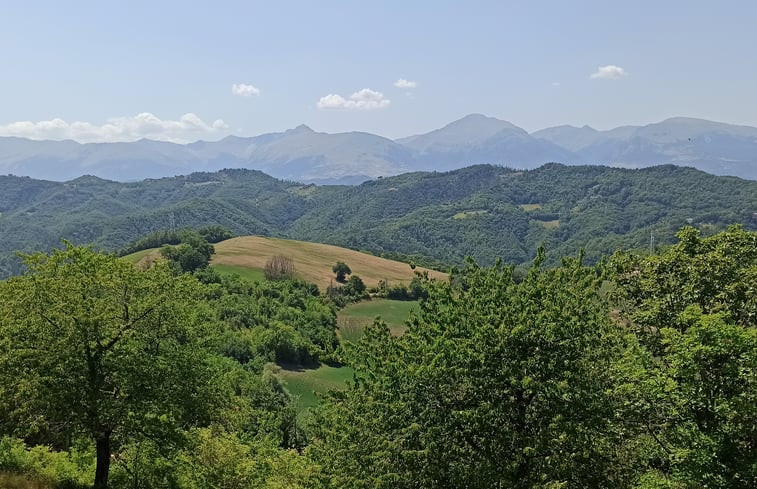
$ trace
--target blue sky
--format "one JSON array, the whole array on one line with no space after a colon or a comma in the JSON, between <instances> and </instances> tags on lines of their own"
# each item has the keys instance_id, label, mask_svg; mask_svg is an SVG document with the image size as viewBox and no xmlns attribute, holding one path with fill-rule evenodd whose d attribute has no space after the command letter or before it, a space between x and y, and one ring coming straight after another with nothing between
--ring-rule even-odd
<instances>
[{"instance_id":1,"label":"blue sky","mask_svg":"<svg viewBox=\"0 0 757 489\"><path fill-rule=\"evenodd\" d=\"M431 130L469 113L478 112L508 120L530 131L559 124L588 125L601 129L628 124L645 124L673 116L689 116L757 126L757 2L672 1L596 2L497 1L265 2L138 2L29 2L4 3L0 17L0 135L101 140L133 139L140 136L171 140L217 139L227 134L250 135L287 129L302 123L325 132L360 130L397 138ZM415 83L415 88L393 86L400 78ZM244 85L235 96L232 85Z\"/></svg>"}]
</instances>

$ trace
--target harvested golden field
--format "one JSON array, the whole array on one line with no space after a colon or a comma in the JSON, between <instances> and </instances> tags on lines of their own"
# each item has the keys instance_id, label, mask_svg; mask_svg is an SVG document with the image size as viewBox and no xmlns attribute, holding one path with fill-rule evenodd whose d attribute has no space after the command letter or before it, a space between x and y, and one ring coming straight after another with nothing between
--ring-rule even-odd
<instances>
[{"instance_id":1,"label":"harvested golden field","mask_svg":"<svg viewBox=\"0 0 757 489\"><path fill-rule=\"evenodd\" d=\"M400 283L408 284L415 274L408 264L383 258L336 246L317 243L253 236L234 238L215 244L216 253L213 257L211 265L222 265L251 268L262 270L269 259L276 255L283 255L293 259L297 276L322 288L326 288L334 278L332 268L337 261L343 261L351 268L353 275L359 275L368 287L376 286L380 280L387 280L389 285ZM428 271L429 276L445 280L448 275L440 272L417 267L416 271Z\"/></svg>"}]
</instances>

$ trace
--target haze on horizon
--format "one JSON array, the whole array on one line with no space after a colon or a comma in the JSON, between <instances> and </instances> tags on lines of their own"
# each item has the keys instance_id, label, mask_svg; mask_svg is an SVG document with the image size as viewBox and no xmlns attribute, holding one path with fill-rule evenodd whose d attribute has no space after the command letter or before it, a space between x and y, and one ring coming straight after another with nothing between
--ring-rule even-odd
<instances>
[{"instance_id":1,"label":"haze on horizon","mask_svg":"<svg viewBox=\"0 0 757 489\"><path fill-rule=\"evenodd\" d=\"M677 116L695 117L757 127L757 65L750 62L757 39L757 5L752 2L638 2L622 5L591 1L576 6L557 2L408 2L388 1L368 7L342 2L319 4L307 2L227 2L199 6L179 2L67 3L5 4L0 22L0 53L5 65L0 82L0 136L90 141L129 141L144 138L173 141L216 140L230 134L248 136L288 129L304 123L322 132L366 131L392 138L427 132L474 111L507 120L529 131L565 124L606 129L623 125L642 125Z\"/></svg>"}]
</instances>

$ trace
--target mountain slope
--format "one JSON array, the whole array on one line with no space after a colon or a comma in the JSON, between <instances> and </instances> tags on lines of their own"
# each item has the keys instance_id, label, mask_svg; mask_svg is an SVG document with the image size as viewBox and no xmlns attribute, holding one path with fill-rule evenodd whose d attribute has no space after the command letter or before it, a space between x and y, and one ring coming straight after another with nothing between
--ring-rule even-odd
<instances>
[{"instance_id":1,"label":"mountain slope","mask_svg":"<svg viewBox=\"0 0 757 489\"><path fill-rule=\"evenodd\" d=\"M448 170L474 164L502 164L517 168L532 168L548 162L571 160L570 152L550 142L533 138L524 130L508 122L478 114L472 114L449 124L443 128L424 134L396 141L415 151L415 168L426 170Z\"/></svg>"},{"instance_id":2,"label":"mountain slope","mask_svg":"<svg viewBox=\"0 0 757 489\"><path fill-rule=\"evenodd\" d=\"M306 126L299 127L285 132L283 136L256 149L250 157L250 164L277 177L291 180L311 182L318 181L337 181L344 178L356 179L362 181L380 176L397 174L407 170L412 157L409 151L391 140L367 133L357 132L330 134L316 132Z\"/></svg>"}]
</instances>

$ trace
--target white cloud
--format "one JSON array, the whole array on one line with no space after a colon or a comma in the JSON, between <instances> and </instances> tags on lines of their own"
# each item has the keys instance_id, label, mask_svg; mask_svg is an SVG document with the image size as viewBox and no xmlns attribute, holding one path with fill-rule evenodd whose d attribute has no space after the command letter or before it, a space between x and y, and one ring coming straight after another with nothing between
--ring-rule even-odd
<instances>
[{"instance_id":1,"label":"white cloud","mask_svg":"<svg viewBox=\"0 0 757 489\"><path fill-rule=\"evenodd\" d=\"M555 81L550 84L554 87L560 87L561 85L561 83L557 81Z\"/></svg>"},{"instance_id":2,"label":"white cloud","mask_svg":"<svg viewBox=\"0 0 757 489\"><path fill-rule=\"evenodd\" d=\"M412 89L417 87L417 82L408 80L401 78L394 83L395 87L403 89Z\"/></svg>"},{"instance_id":3,"label":"white cloud","mask_svg":"<svg viewBox=\"0 0 757 489\"><path fill-rule=\"evenodd\" d=\"M320 98L317 104L318 109L347 109L368 110L379 109L387 107L392 102L385 98L383 93L366 88L363 89L354 93L347 98L337 94L330 94Z\"/></svg>"},{"instance_id":4,"label":"white cloud","mask_svg":"<svg viewBox=\"0 0 757 489\"><path fill-rule=\"evenodd\" d=\"M618 79L628 75L624 68L614 65L607 65L598 67L597 71L589 76L592 79Z\"/></svg>"},{"instance_id":5,"label":"white cloud","mask_svg":"<svg viewBox=\"0 0 757 489\"><path fill-rule=\"evenodd\" d=\"M109 142L132 141L144 138L156 140L183 143L205 138L222 135L229 127L221 118L208 124L193 113L186 113L177 120L163 120L150 113L145 112L129 117L116 117L108 119L105 124L98 125L87 122L76 121L71 123L59 118L37 122L27 121L15 122L0 126L0 136L13 136L34 139L51 139L55 140L72 139L81 142Z\"/></svg>"},{"instance_id":6,"label":"white cloud","mask_svg":"<svg viewBox=\"0 0 757 489\"><path fill-rule=\"evenodd\" d=\"M234 95L248 97L253 96L260 96L260 90L256 87L250 84L236 84L236 83L232 85L232 92Z\"/></svg>"}]
</instances>

